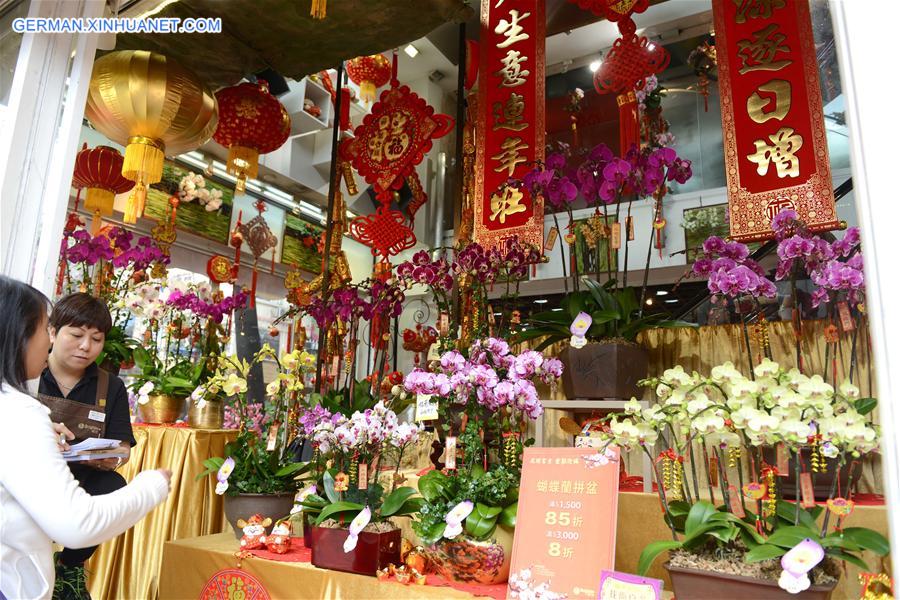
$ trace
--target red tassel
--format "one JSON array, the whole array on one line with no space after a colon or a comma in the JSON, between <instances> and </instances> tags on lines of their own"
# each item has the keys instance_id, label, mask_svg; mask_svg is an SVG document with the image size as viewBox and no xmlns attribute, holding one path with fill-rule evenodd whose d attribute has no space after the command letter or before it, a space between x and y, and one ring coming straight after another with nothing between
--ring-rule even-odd
<instances>
[{"instance_id":1,"label":"red tassel","mask_svg":"<svg viewBox=\"0 0 900 600\"><path fill-rule=\"evenodd\" d=\"M620 135L620 151L623 156L631 147L639 144L640 134L640 130L638 118L638 108L635 94L633 90L627 93L618 95L616 98L619 111Z\"/></svg>"},{"instance_id":2,"label":"red tassel","mask_svg":"<svg viewBox=\"0 0 900 600\"><path fill-rule=\"evenodd\" d=\"M392 87L399 87L398 72L398 55L395 49L393 53L392 63L391 84Z\"/></svg>"}]
</instances>

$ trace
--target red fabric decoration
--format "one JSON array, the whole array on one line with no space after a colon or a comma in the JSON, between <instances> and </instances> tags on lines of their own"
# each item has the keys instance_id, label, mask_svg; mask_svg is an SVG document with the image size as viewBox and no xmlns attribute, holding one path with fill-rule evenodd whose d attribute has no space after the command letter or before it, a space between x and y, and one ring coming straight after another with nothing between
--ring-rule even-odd
<instances>
[{"instance_id":1,"label":"red fabric decoration","mask_svg":"<svg viewBox=\"0 0 900 600\"><path fill-rule=\"evenodd\" d=\"M406 224L403 214L398 211L392 211L383 206L376 209L375 215L367 215L354 218L350 224L350 231L353 238L357 241L370 247L373 255L381 255L386 262L390 257L415 246L416 242L415 234Z\"/></svg>"},{"instance_id":2,"label":"red fabric decoration","mask_svg":"<svg viewBox=\"0 0 900 600\"><path fill-rule=\"evenodd\" d=\"M232 262L222 255L217 255L210 258L207 264L207 273L211 281L218 284L225 283L232 281L232 273L233 267Z\"/></svg>"},{"instance_id":3,"label":"red fabric decoration","mask_svg":"<svg viewBox=\"0 0 900 600\"><path fill-rule=\"evenodd\" d=\"M453 129L454 121L449 115L437 114L425 101L406 86L400 86L383 91L379 100L354 132L354 138L343 141L340 148L341 157L351 163L370 185L374 186L378 200L384 204L390 203L393 190L401 189L405 178L409 176L431 148L433 140L448 134Z\"/></svg>"},{"instance_id":4,"label":"red fabric decoration","mask_svg":"<svg viewBox=\"0 0 900 600\"><path fill-rule=\"evenodd\" d=\"M215 573L208 581L199 595L200 599L219 599L236 597L234 593L235 589L240 590L240 597L246 600L270 600L270 595L260 581L245 571L238 569L224 569Z\"/></svg>"},{"instance_id":5,"label":"red fabric decoration","mask_svg":"<svg viewBox=\"0 0 900 600\"><path fill-rule=\"evenodd\" d=\"M631 15L643 12L649 7L649 0L569 0L570 2L575 3L581 8L590 11L598 16L603 17L612 22L620 22L631 19Z\"/></svg>"},{"instance_id":6,"label":"red fabric decoration","mask_svg":"<svg viewBox=\"0 0 900 600\"><path fill-rule=\"evenodd\" d=\"M477 81L479 70L479 47L478 42L471 40L466 40L466 54L465 81L464 85L466 90L471 90Z\"/></svg>"}]
</instances>

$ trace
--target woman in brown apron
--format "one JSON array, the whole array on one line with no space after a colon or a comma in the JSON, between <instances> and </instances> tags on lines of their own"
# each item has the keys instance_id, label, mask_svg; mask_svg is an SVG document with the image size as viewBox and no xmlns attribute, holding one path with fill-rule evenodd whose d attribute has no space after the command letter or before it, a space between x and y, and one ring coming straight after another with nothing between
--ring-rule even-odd
<instances>
[{"instance_id":1,"label":"woman in brown apron","mask_svg":"<svg viewBox=\"0 0 900 600\"><path fill-rule=\"evenodd\" d=\"M127 449L135 444L131 427L127 391L121 379L99 368L95 362L102 350L106 335L111 328L111 317L104 303L88 294L74 293L63 298L54 306L50 319L50 334L53 346L39 384L39 397L52 411L51 418L55 421L65 421L76 437L75 442L92 436L119 440ZM53 599L88 599L83 563L95 552L96 547L78 549L66 548L57 555L57 576ZM127 481L115 470L128 459L110 458L70 463L70 469L84 490L92 495L108 494L125 486Z\"/></svg>"}]
</instances>

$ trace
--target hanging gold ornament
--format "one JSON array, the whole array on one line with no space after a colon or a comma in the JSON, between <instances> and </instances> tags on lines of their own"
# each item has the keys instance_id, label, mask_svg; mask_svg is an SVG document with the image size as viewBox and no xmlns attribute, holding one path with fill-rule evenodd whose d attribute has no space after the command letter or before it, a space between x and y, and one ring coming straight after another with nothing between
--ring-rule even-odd
<instances>
[{"instance_id":1,"label":"hanging gold ornament","mask_svg":"<svg viewBox=\"0 0 900 600\"><path fill-rule=\"evenodd\" d=\"M196 75L162 54L139 50L111 52L95 60L88 93L85 114L94 127L110 139L126 147L121 175L137 184L127 202L124 219L125 223L135 223L143 213L148 185L161 181L164 155L177 155L196 149L210 138L217 125L217 104L212 92Z\"/></svg>"}]
</instances>

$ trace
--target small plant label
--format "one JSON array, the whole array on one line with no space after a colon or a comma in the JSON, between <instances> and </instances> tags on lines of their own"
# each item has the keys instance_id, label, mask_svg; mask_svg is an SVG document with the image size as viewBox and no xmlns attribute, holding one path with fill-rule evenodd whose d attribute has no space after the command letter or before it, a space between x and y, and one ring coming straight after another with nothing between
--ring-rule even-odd
<instances>
[{"instance_id":1,"label":"small plant label","mask_svg":"<svg viewBox=\"0 0 900 600\"><path fill-rule=\"evenodd\" d=\"M438 418L438 407L436 402L432 400L432 395L419 393L417 396L416 405L416 411L415 420L418 421L433 420Z\"/></svg>"},{"instance_id":2,"label":"small plant label","mask_svg":"<svg viewBox=\"0 0 900 600\"><path fill-rule=\"evenodd\" d=\"M601 574L601 580L597 600L661 600L662 581L658 579L648 578L620 572L604 570Z\"/></svg>"}]
</instances>

